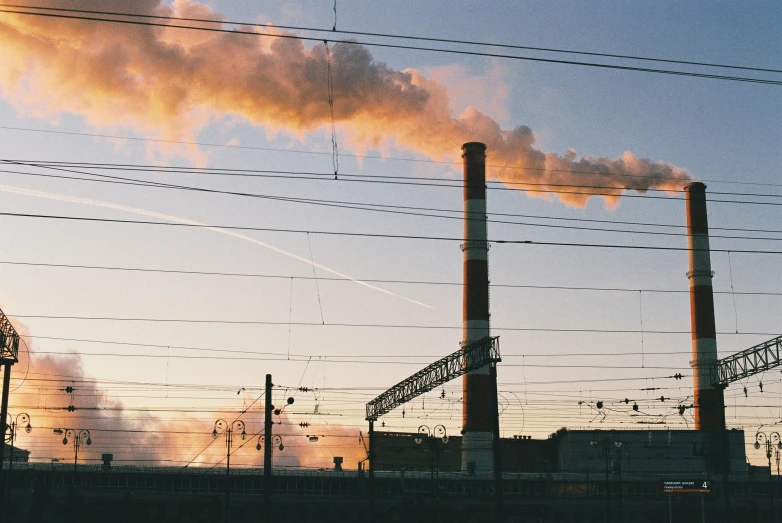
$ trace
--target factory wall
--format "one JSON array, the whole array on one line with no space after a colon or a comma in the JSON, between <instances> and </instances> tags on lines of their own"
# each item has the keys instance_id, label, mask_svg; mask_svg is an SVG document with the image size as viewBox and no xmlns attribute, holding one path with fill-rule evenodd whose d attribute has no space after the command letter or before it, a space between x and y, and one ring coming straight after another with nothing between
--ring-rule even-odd
<instances>
[{"instance_id":1,"label":"factory wall","mask_svg":"<svg viewBox=\"0 0 782 523\"><path fill-rule=\"evenodd\" d=\"M706 431L676 430L568 430L562 429L551 438L557 440L559 471L566 473L586 473L595 474L596 478L605 477L606 470L613 476L621 473L623 477L640 479L655 477L666 478L687 477L709 479L709 458L720 456L721 448L709 443L717 439ZM747 476L747 471L744 432L740 430L731 430L726 432L728 438L731 476Z\"/></svg>"}]
</instances>

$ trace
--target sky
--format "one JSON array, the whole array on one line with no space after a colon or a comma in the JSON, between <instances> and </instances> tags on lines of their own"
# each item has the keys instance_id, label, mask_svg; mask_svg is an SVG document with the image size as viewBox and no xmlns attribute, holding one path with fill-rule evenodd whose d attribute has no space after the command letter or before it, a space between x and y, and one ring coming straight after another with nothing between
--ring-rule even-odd
<instances>
[{"instance_id":1,"label":"sky","mask_svg":"<svg viewBox=\"0 0 782 523\"><path fill-rule=\"evenodd\" d=\"M429 363L458 349L461 333L461 144L470 140L487 143L489 240L526 240L556 245L493 243L490 253L492 333L499 336L503 359L498 368L502 434L541 438L561 428L685 428L693 426L691 406L691 346L683 185L695 179L707 183L719 355L723 357L780 335L782 291L779 274L782 233L782 98L777 85L517 59L508 56L625 66L780 81L779 3L693 2L449 2L346 2L330 2L71 1L28 5L185 17L270 26L223 24L221 28L259 34L235 34L44 17L0 12L0 206L2 223L6 248L0 258L0 305L26 340L21 360L14 368L10 413L29 413L34 430L17 441L36 461L71 460L73 449L52 432L56 428L90 429L93 445L79 456L91 460L111 451L120 462L222 467L225 445L210 435L217 419L242 419L250 436L230 461L238 466L258 465L265 374L273 374L275 406L295 398L277 420L286 449L274 455L278 466L331 467L332 456L345 456L346 468L363 458L364 403ZM782 420L782 380L775 370L726 389L727 424L746 430L747 443ZM379 429L407 431L443 423L451 435L461 431L461 382L457 380L388 414ZM497 44L736 66L754 70L493 47ZM470 45L408 40L355 33L414 36L474 42ZM28 215L162 222L170 225L54 219ZM586 244L663 247L659 249L590 247ZM748 445L748 458L759 463L765 458Z\"/></svg>"}]
</instances>

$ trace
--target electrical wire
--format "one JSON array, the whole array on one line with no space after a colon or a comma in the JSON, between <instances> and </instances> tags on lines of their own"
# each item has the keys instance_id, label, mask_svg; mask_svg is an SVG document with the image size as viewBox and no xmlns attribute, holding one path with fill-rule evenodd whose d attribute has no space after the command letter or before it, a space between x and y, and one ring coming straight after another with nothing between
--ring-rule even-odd
<instances>
[{"instance_id":1,"label":"electrical wire","mask_svg":"<svg viewBox=\"0 0 782 523\"><path fill-rule=\"evenodd\" d=\"M16 314L6 314L9 318L97 321L168 323L205 324L238 325L288 325L289 321L239 320L213 319L128 317L112 316L95 316ZM344 323L292 322L291 325L306 326L368 328L445 330L460 330L463 326L400 324L359 323ZM642 332L637 329L540 328L528 327L513 327L502 326L491 328L496 331L539 332L593 333L636 334ZM690 330L655 330L645 329L645 334L659 334L692 335ZM734 332L717 332L718 335L759 336L777 336L779 333L757 332L743 332L738 334Z\"/></svg>"},{"instance_id":2,"label":"electrical wire","mask_svg":"<svg viewBox=\"0 0 782 523\"><path fill-rule=\"evenodd\" d=\"M406 234L398 234L316 230L300 229L288 229L268 227L258 227L170 222L166 222L150 220L135 220L39 214L0 212L0 216L23 218L99 223L164 226L171 227L201 228L208 229L213 228L220 229L285 233L376 238L439 241L463 242L463 238L440 236L429 236ZM639 245L604 244L567 242L547 242L531 240L505 239L494 239L487 242L494 244L521 245L554 246L600 248L669 251L682 251L699 250L686 247ZM733 253L779 255L782 251L750 249L727 249L711 248L709 252L725 252L729 250Z\"/></svg>"},{"instance_id":3,"label":"electrical wire","mask_svg":"<svg viewBox=\"0 0 782 523\"><path fill-rule=\"evenodd\" d=\"M100 15L135 17L145 19L171 20L226 25L232 25L270 29L278 29L337 34L345 34L355 36L367 36L430 42L471 45L471 46L540 51L545 52L624 59L709 67L744 70L759 72L769 72L782 73L782 70L776 69L679 60L618 54L578 51L563 49L517 45L482 41L463 40L384 33L341 30L337 31L336 26L336 0L334 4L334 24L331 30L309 27L244 22L184 17L179 17L110 11L98 11L10 4L0 4L4 7L21 8Z\"/></svg>"},{"instance_id":4,"label":"electrical wire","mask_svg":"<svg viewBox=\"0 0 782 523\"><path fill-rule=\"evenodd\" d=\"M331 153L298 149L282 149L270 147L250 146L204 142L169 140L139 137L47 129L38 129L8 126L0 126L2 130L33 132L69 136L116 139L157 143L167 143L183 145L195 145L205 147L214 147L243 150L254 150L293 154L316 155L331 155ZM429 159L397 157L384 155L354 154L344 152L340 155L364 159L376 159L386 161L394 161L438 164L456 166L461 166L461 162ZM736 181L712 179L700 179L707 183L756 186L782 187L782 184L763 182ZM124 166L131 170L139 165L131 164L99 164L87 162L63 162L41 161L40 164L49 164L82 165L88 167L92 165L98 166L102 165L109 166L103 168L120 168ZM498 165L487 163L485 167L525 171L544 171L545 169L517 166ZM603 173L575 170L577 171L565 171L577 174L599 174L605 176L612 176L633 178L643 176L626 173ZM263 172L265 171L234 169L220 169L228 171L236 171ZM197 172L198 168L178 167L174 169L184 169L193 170L187 172ZM439 180L444 182L448 180L423 177L422 180ZM674 180L674 178L661 176L660 180ZM500 182L488 180L489 184ZM311 173L316 176L322 173ZM273 172L285 172L283 171L269 171ZM299 172L303 175L308 173Z\"/></svg>"},{"instance_id":5,"label":"electrical wire","mask_svg":"<svg viewBox=\"0 0 782 523\"><path fill-rule=\"evenodd\" d=\"M342 44L401 50L416 51L503 59L604 69L632 72L639 72L677 76L782 86L782 80L724 75L683 71L577 61L475 51L385 43L370 41L351 40L341 40ZM260 33L256 31L187 25L136 20L127 20L104 18L97 16L70 15L59 12L42 12L22 11L17 9L29 9L29 6L19 6L15 9L0 9L0 12L21 15L60 19L110 23L128 25L158 27L170 29L182 29L226 34L317 42L321 42L323 38L277 33ZM116 16L133 17L130 13L115 13Z\"/></svg>"}]
</instances>

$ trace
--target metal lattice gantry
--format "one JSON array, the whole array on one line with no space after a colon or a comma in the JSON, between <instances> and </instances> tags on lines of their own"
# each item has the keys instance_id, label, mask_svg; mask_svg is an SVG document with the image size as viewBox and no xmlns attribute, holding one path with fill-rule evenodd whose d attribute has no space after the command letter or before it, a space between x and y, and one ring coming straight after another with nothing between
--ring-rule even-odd
<instances>
[{"instance_id":1,"label":"metal lattice gantry","mask_svg":"<svg viewBox=\"0 0 782 523\"><path fill-rule=\"evenodd\" d=\"M498 337L486 337L463 347L459 350L429 365L391 388L371 401L366 406L366 421L375 421L384 414L424 393L432 390L438 386L469 372L500 361Z\"/></svg>"},{"instance_id":2,"label":"metal lattice gantry","mask_svg":"<svg viewBox=\"0 0 782 523\"><path fill-rule=\"evenodd\" d=\"M714 369L712 380L715 385L727 386L728 384L768 370L782 364L782 358L780 354L782 350L782 336L780 336L735 354L719 360L717 365Z\"/></svg>"},{"instance_id":3,"label":"metal lattice gantry","mask_svg":"<svg viewBox=\"0 0 782 523\"><path fill-rule=\"evenodd\" d=\"M1 309L0 311L0 363L4 364L6 363L13 364L18 362L19 336Z\"/></svg>"}]
</instances>

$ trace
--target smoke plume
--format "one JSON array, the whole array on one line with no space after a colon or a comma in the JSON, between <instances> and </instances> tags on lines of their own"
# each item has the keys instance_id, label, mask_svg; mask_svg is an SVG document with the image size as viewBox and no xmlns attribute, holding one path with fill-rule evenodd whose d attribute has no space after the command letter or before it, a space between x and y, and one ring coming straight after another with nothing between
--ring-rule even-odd
<instances>
[{"instance_id":1,"label":"smoke plume","mask_svg":"<svg viewBox=\"0 0 782 523\"><path fill-rule=\"evenodd\" d=\"M239 117L272 130L282 129L297 133L325 128L331 123L327 97L327 49L323 43L308 49L301 40L206 32L190 30L39 17L0 13L0 45L4 49L0 68L0 93L24 115L52 118L62 113L78 114L95 127L129 127L170 139L190 138L211 121L226 117ZM457 117L450 112L447 89L414 70L396 71L376 61L364 46L344 42L330 45L335 117L342 133L356 147L401 146L436 159L453 159L461 143L480 140L488 146L489 177L522 189L565 191L582 194L557 194L558 198L571 205L584 206L591 194L600 194L612 206L625 188L642 192L654 188L677 193L690 177L686 171L671 164L636 157L628 151L619 159L579 157L571 150L562 155L535 149L535 134L526 126L503 130L495 120L471 107ZM138 14L223 19L209 7L190 0L175 0L171 6L156 0L60 0L56 6L99 11L131 11Z\"/></svg>"},{"instance_id":2,"label":"smoke plume","mask_svg":"<svg viewBox=\"0 0 782 523\"><path fill-rule=\"evenodd\" d=\"M31 451L30 461L47 463L53 458L72 464L74 457L73 434L55 434L56 429L90 430L91 446L81 441L78 464L95 466L101 463L101 454L113 454L113 466L130 465L163 465L225 468L226 445L223 433L214 440L211 433L216 420L224 419L230 422L239 419L245 423L246 439L235 433L231 458L232 466L261 467L264 453L256 450L258 435L263 432L264 404L256 392L239 397L233 392L227 393L227 399L242 403L245 407L225 410L198 409L196 400L173 399L188 394L202 395L191 389L171 387L171 400L161 386L149 388L131 383L113 383L91 379L85 374L82 356L73 348L69 354L48 354L36 347L35 339L23 323L12 319L12 323L22 339L18 363L13 366L9 410L13 418L23 413L30 415L32 431L28 434L22 425L17 432L15 447ZM334 455L345 456L345 465L353 468L364 456L358 441L358 430L336 426L301 428L284 411L281 416L274 416L274 433L283 435L284 451L275 448L274 459L277 467L331 467ZM143 396L150 409L181 406L183 401L189 402L185 409L199 414L171 411L163 414L128 407L113 395ZM315 443L309 441L306 432L327 435ZM285 404L285 394L280 392L272 399L281 405Z\"/></svg>"}]
</instances>

